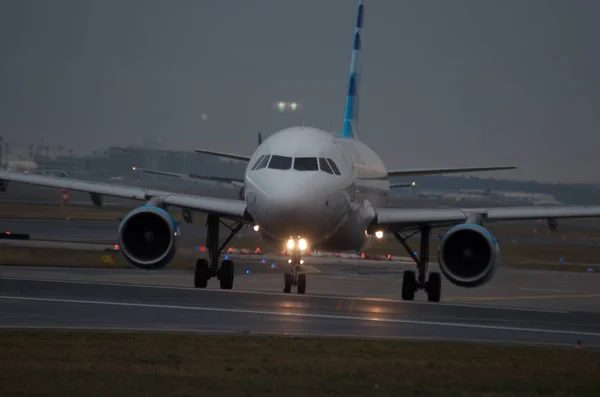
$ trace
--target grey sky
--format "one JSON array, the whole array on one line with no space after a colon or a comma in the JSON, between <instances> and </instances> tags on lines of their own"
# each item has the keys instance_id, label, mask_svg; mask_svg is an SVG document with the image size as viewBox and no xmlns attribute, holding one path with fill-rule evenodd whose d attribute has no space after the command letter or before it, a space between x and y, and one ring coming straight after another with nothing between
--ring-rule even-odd
<instances>
[{"instance_id":1,"label":"grey sky","mask_svg":"<svg viewBox=\"0 0 600 397\"><path fill-rule=\"evenodd\" d=\"M0 4L0 128L6 140L22 145L44 135L47 142L87 151L100 146L138 143L148 136L163 137L166 148L187 149L198 147L249 153L256 147L256 132L268 133L301 122L299 114L278 114L270 106L278 99L303 101L305 124L340 131L356 8L355 0L151 0L129 1L103 0L3 0ZM600 51L598 46L600 1L516 0L427 1L367 0L363 39L360 138L380 154L388 168L469 165L518 165L521 170L488 174L492 176L547 181L600 182L600 112Z\"/></svg>"}]
</instances>

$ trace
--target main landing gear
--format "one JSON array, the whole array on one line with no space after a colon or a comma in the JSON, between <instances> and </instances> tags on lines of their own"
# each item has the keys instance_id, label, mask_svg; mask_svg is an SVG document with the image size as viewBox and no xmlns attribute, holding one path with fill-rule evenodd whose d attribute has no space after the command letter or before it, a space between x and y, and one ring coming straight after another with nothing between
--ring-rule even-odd
<instances>
[{"instance_id":1,"label":"main landing gear","mask_svg":"<svg viewBox=\"0 0 600 397\"><path fill-rule=\"evenodd\" d=\"M283 293L290 293L293 285L297 287L297 292L300 294L305 294L306 288L306 273L299 273L300 269L300 265L304 262L300 258L300 254L292 254L290 261L291 267L291 271L284 274L284 280Z\"/></svg>"},{"instance_id":2,"label":"main landing gear","mask_svg":"<svg viewBox=\"0 0 600 397\"><path fill-rule=\"evenodd\" d=\"M223 222L218 216L212 214L207 216L207 231L206 244L209 255L210 262L202 258L197 260L196 265L194 279L194 284L196 288L206 288L208 281L211 277L217 277L220 283L220 289L232 289L234 278L234 261L227 259L222 261L219 268L219 258L224 248L239 231L243 227L242 223L236 222L231 225ZM230 233L223 243L219 246L219 228L221 224L227 227L230 231Z\"/></svg>"},{"instance_id":3,"label":"main landing gear","mask_svg":"<svg viewBox=\"0 0 600 397\"><path fill-rule=\"evenodd\" d=\"M402 291L402 300L413 300L417 290L424 289L427 294L428 301L435 302L439 302L441 297L441 275L437 272L430 273L427 282L426 277L429 260L430 236L430 227L423 227L419 230L407 235L395 232L394 235L417 265L417 275L412 271L408 270L404 272L403 276ZM411 237L420 232L420 254L418 258L405 241Z\"/></svg>"}]
</instances>

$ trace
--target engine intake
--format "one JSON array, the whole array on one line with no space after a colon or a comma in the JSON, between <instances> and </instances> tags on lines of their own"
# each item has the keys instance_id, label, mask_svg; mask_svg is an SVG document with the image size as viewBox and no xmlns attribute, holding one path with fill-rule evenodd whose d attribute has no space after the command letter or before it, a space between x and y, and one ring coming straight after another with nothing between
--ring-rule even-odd
<instances>
[{"instance_id":1,"label":"engine intake","mask_svg":"<svg viewBox=\"0 0 600 397\"><path fill-rule=\"evenodd\" d=\"M159 269L168 265L175 255L178 236L178 227L171 215L167 211L155 206L148 205L135 209L125 216L119 227L119 240L121 252L129 263L139 268L147 270Z\"/></svg>"},{"instance_id":2,"label":"engine intake","mask_svg":"<svg viewBox=\"0 0 600 397\"><path fill-rule=\"evenodd\" d=\"M489 231L480 225L465 223L454 227L449 230L441 241L438 256L439 263L441 270L448 280L456 285L464 287L478 287L488 282L492 277L499 261L500 250L496 240Z\"/></svg>"}]
</instances>

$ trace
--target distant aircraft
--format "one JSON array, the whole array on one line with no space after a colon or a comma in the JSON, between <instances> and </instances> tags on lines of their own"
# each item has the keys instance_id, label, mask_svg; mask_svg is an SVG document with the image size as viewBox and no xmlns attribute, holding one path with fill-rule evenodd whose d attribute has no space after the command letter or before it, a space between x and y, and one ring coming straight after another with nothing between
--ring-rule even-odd
<instances>
[{"instance_id":1,"label":"distant aircraft","mask_svg":"<svg viewBox=\"0 0 600 397\"><path fill-rule=\"evenodd\" d=\"M207 246L210 260L197 259L194 280L195 287L206 288L209 278L218 277L221 289L232 289L234 280L234 262L228 258L219 263L219 258L230 240L245 225L257 225L264 241L277 247L287 249L291 270L284 275L283 291L289 293L294 285L299 293L306 292L306 274L300 272L303 256L313 249L339 251L358 251L371 240L389 234L395 237L417 264L417 272L406 270L403 275L402 296L403 300L413 300L417 290L425 290L429 301L439 301L441 296L441 274L436 272L427 273L429 260L430 234L434 228L450 227L440 241L438 258L441 271L450 282L461 287L478 287L489 281L498 267L499 247L496 239L483 225L488 221L548 219L551 224L558 218L600 217L600 207L546 207L444 208L407 209L386 207L390 186L389 177L510 169L516 167L467 167L459 168L387 170L377 154L358 139L356 127L359 89L357 63L360 50L364 8L363 1L359 1L342 133L337 136L317 128L297 127L283 129L266 138L250 157L207 150L196 151L249 162L243 179L244 201L200 196L111 184L0 171L0 179L24 183L88 192L96 205L101 206L103 195L144 201L144 205L128 213L121 222L118 233L121 252L130 263L142 269L159 269L169 264L175 255L179 232L178 225L166 208L181 208L186 220L191 222L190 211L199 211L207 214ZM420 237L419 254L414 254L406 239L418 233ZM231 231L223 242L219 237L220 225L226 220Z\"/></svg>"},{"instance_id":2,"label":"distant aircraft","mask_svg":"<svg viewBox=\"0 0 600 397\"><path fill-rule=\"evenodd\" d=\"M8 171L21 172L31 172L37 169L38 165L34 161L24 160L10 160L2 163L2 168Z\"/></svg>"}]
</instances>

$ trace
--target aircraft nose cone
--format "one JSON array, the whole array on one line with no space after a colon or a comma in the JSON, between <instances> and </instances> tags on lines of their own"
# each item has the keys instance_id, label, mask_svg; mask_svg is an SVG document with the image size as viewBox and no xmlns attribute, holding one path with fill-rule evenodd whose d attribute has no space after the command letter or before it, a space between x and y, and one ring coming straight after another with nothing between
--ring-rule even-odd
<instances>
[{"instance_id":1,"label":"aircraft nose cone","mask_svg":"<svg viewBox=\"0 0 600 397\"><path fill-rule=\"evenodd\" d=\"M261 227L267 230L271 233L279 236L283 238L290 235L299 235L305 237L312 235L316 235L320 233L320 224L324 219L324 201L319 199L319 196L303 190L301 185L293 189L281 186L270 190L261 198L262 202L261 209L258 215Z\"/></svg>"}]
</instances>

